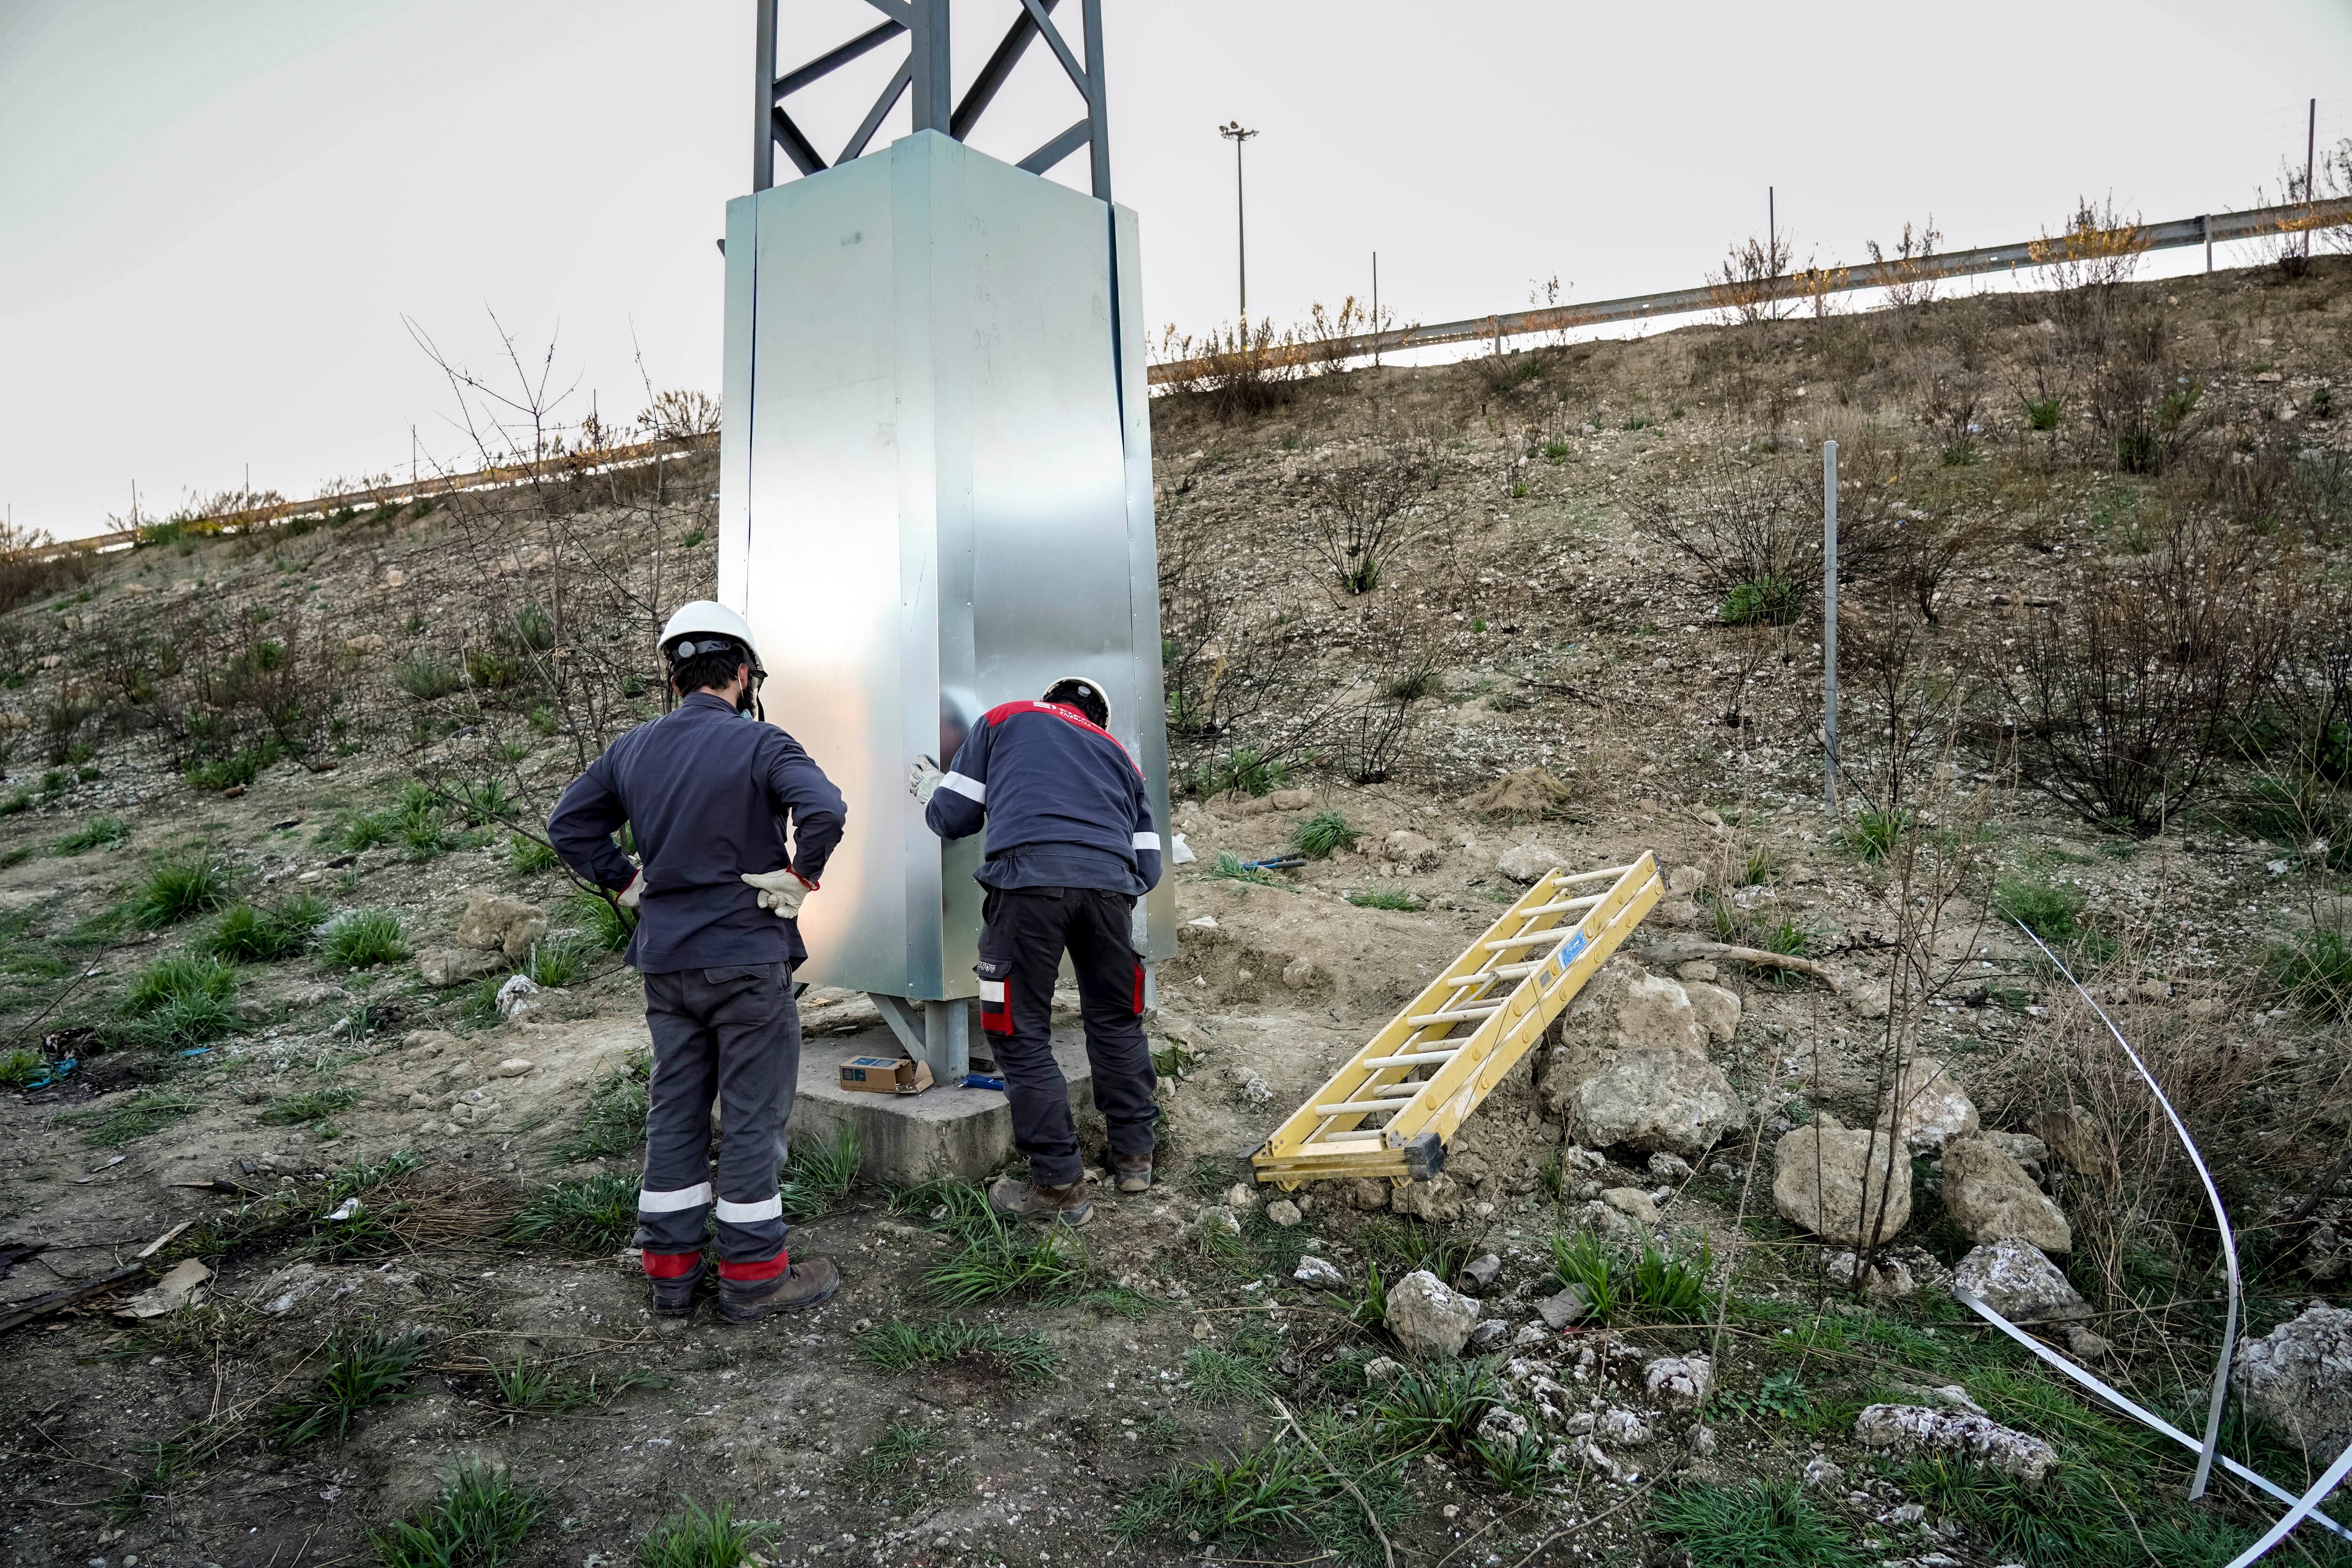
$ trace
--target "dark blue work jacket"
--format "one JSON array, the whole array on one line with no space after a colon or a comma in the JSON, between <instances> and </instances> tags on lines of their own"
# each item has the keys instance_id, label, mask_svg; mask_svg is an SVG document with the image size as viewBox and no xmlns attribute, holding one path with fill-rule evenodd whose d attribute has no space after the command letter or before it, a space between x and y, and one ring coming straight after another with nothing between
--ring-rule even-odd
<instances>
[{"instance_id":1,"label":"dark blue work jacket","mask_svg":"<svg viewBox=\"0 0 2352 1568\"><path fill-rule=\"evenodd\" d=\"M1066 705L1018 700L992 709L971 731L928 803L926 823L936 835L952 840L987 828L986 857L975 878L991 888L1075 887L1139 896L1157 884L1161 872L1161 844L1141 773L1120 742Z\"/></svg>"},{"instance_id":2,"label":"dark blue work jacket","mask_svg":"<svg viewBox=\"0 0 2352 1568\"><path fill-rule=\"evenodd\" d=\"M637 928L624 958L642 973L802 961L807 955L796 926L757 906L757 893L740 876L791 867L814 884L843 833L846 810L840 793L796 742L779 727L743 718L725 700L706 690L686 696L677 709L621 736L567 789L548 821L549 841L575 871L608 889L622 890L636 872L612 837L625 823L631 825L645 879ZM793 837L789 862L784 836L787 816Z\"/></svg>"}]
</instances>

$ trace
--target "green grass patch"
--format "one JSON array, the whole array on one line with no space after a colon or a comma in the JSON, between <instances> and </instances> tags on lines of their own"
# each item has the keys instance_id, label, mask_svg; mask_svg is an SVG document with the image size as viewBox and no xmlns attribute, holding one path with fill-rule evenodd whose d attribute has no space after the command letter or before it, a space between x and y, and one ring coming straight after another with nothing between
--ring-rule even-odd
<instances>
[{"instance_id":1,"label":"green grass patch","mask_svg":"<svg viewBox=\"0 0 2352 1568\"><path fill-rule=\"evenodd\" d=\"M495 1369L490 1375L496 1408L503 1423L511 1426L520 1416L555 1415L602 1406L635 1387L652 1385L657 1382L649 1373L626 1373L610 1379L593 1372L585 1382L572 1380L555 1364L528 1363L519 1353L513 1366Z\"/></svg>"},{"instance_id":2,"label":"green grass patch","mask_svg":"<svg viewBox=\"0 0 2352 1568\"><path fill-rule=\"evenodd\" d=\"M60 1116L58 1121L82 1130L85 1142L99 1147L116 1147L146 1136L198 1110L198 1101L183 1092L160 1088L139 1091L119 1105Z\"/></svg>"},{"instance_id":3,"label":"green grass patch","mask_svg":"<svg viewBox=\"0 0 2352 1568\"><path fill-rule=\"evenodd\" d=\"M722 1502L708 1512L689 1499L680 1512L673 1514L639 1538L636 1549L637 1568L742 1568L745 1564L769 1561L777 1555L773 1549L778 1526L768 1522L734 1520L729 1505Z\"/></svg>"},{"instance_id":4,"label":"green grass patch","mask_svg":"<svg viewBox=\"0 0 2352 1568\"><path fill-rule=\"evenodd\" d=\"M397 916L386 911L353 911L335 919L321 933L319 944L321 959L331 967L356 970L377 967L406 958L407 951L403 927Z\"/></svg>"},{"instance_id":5,"label":"green grass patch","mask_svg":"<svg viewBox=\"0 0 2352 1568\"><path fill-rule=\"evenodd\" d=\"M1718 606L1717 616L1723 624L1737 626L1760 625L1780 626L1791 624L1801 616L1806 595L1793 579L1769 574L1734 585Z\"/></svg>"},{"instance_id":6,"label":"green grass patch","mask_svg":"<svg viewBox=\"0 0 2352 1568\"><path fill-rule=\"evenodd\" d=\"M895 1320L859 1339L856 1353L861 1359L894 1375L952 1363L977 1367L1014 1384L1034 1385L1050 1382L1065 1359L1040 1335L1009 1333L996 1327L952 1320L924 1325L911 1325Z\"/></svg>"},{"instance_id":7,"label":"green grass patch","mask_svg":"<svg viewBox=\"0 0 2352 1568\"><path fill-rule=\"evenodd\" d=\"M922 1457L940 1449L943 1441L934 1430L913 1422L892 1421L872 1445L845 1467L848 1479L865 1484L898 1478L915 1468Z\"/></svg>"},{"instance_id":8,"label":"green grass patch","mask_svg":"<svg viewBox=\"0 0 2352 1568\"><path fill-rule=\"evenodd\" d=\"M628 1245L635 1230L639 1182L635 1175L603 1174L552 1184L538 1192L512 1221L511 1233L517 1240L535 1245L552 1244L582 1257L598 1257L613 1253Z\"/></svg>"},{"instance_id":9,"label":"green grass patch","mask_svg":"<svg viewBox=\"0 0 2352 1568\"><path fill-rule=\"evenodd\" d=\"M1322 859L1339 849L1354 847L1361 837L1338 810L1326 809L1318 812L1297 827L1291 843L1297 853L1309 858Z\"/></svg>"},{"instance_id":10,"label":"green grass patch","mask_svg":"<svg viewBox=\"0 0 2352 1568\"><path fill-rule=\"evenodd\" d=\"M344 1086L278 1097L270 1100L257 1118L262 1124L320 1128L331 1124L332 1116L358 1103L362 1097L359 1089Z\"/></svg>"},{"instance_id":11,"label":"green grass patch","mask_svg":"<svg viewBox=\"0 0 2352 1568\"><path fill-rule=\"evenodd\" d=\"M1368 889L1350 891L1345 895L1347 901L1357 907L1406 912L1420 911L1426 907L1419 896L1408 889Z\"/></svg>"},{"instance_id":12,"label":"green grass patch","mask_svg":"<svg viewBox=\"0 0 2352 1568\"><path fill-rule=\"evenodd\" d=\"M95 817L55 841L52 851L60 856L77 856L91 849L118 847L129 839L129 827L119 818L105 814Z\"/></svg>"},{"instance_id":13,"label":"green grass patch","mask_svg":"<svg viewBox=\"0 0 2352 1568\"><path fill-rule=\"evenodd\" d=\"M1247 864L1238 856L1229 851L1219 851L1208 873L1212 879L1243 881L1265 886L1281 886L1280 879L1272 871Z\"/></svg>"},{"instance_id":14,"label":"green grass patch","mask_svg":"<svg viewBox=\"0 0 2352 1568\"><path fill-rule=\"evenodd\" d=\"M523 963L517 969L544 989L563 988L588 975L598 946L591 938L579 935L543 938L532 943Z\"/></svg>"},{"instance_id":15,"label":"green grass patch","mask_svg":"<svg viewBox=\"0 0 2352 1568\"><path fill-rule=\"evenodd\" d=\"M47 1076L48 1064L40 1050L19 1047L0 1053L0 1087L21 1090Z\"/></svg>"},{"instance_id":16,"label":"green grass patch","mask_svg":"<svg viewBox=\"0 0 2352 1568\"><path fill-rule=\"evenodd\" d=\"M649 1053L637 1052L603 1079L592 1092L588 1105L579 1118L575 1132L556 1144L551 1152L554 1163L574 1163L591 1160L622 1158L633 1155L644 1142L647 1107L647 1089L652 1066Z\"/></svg>"},{"instance_id":17,"label":"green grass patch","mask_svg":"<svg viewBox=\"0 0 2352 1568\"><path fill-rule=\"evenodd\" d=\"M1858 806L1853 821L1844 831L1843 837L1850 848L1865 863L1883 863L1893 854L1903 835L1916 824L1915 814L1907 810L1884 810L1865 804Z\"/></svg>"},{"instance_id":18,"label":"green grass patch","mask_svg":"<svg viewBox=\"0 0 2352 1568\"><path fill-rule=\"evenodd\" d=\"M616 952L625 947L635 929L635 918L632 912L619 907L615 900L595 892L574 893L564 905L570 922L583 930L598 949Z\"/></svg>"},{"instance_id":19,"label":"green grass patch","mask_svg":"<svg viewBox=\"0 0 2352 1568\"><path fill-rule=\"evenodd\" d=\"M1867 1562L1837 1520L1812 1505L1795 1481L1780 1480L1726 1487L1688 1481L1654 1504L1646 1521L1649 1529L1680 1546L1693 1568L1863 1568Z\"/></svg>"},{"instance_id":20,"label":"green grass patch","mask_svg":"<svg viewBox=\"0 0 2352 1568\"><path fill-rule=\"evenodd\" d=\"M862 1167L862 1152L854 1131L845 1124L828 1140L803 1138L793 1142L779 1189L784 1218L796 1223L812 1223L835 1210L853 1189Z\"/></svg>"},{"instance_id":21,"label":"green grass patch","mask_svg":"<svg viewBox=\"0 0 2352 1568\"><path fill-rule=\"evenodd\" d=\"M507 858L509 869L517 875L533 875L555 869L559 858L551 847L542 841L516 835L509 837L507 848Z\"/></svg>"},{"instance_id":22,"label":"green grass patch","mask_svg":"<svg viewBox=\"0 0 2352 1568\"><path fill-rule=\"evenodd\" d=\"M1087 1294L1091 1272L1084 1245L1074 1229L1065 1226L1024 1226L992 1209L982 1186L967 1182L941 1181L892 1193L891 1206L898 1212L921 1215L932 1227L950 1233L963 1244L957 1253L936 1263L924 1276L925 1289L936 1302L948 1307L963 1307L1016 1295L1045 1304L1066 1304Z\"/></svg>"},{"instance_id":23,"label":"green grass patch","mask_svg":"<svg viewBox=\"0 0 2352 1568\"><path fill-rule=\"evenodd\" d=\"M2273 944L2265 956L2265 967L2273 979L2304 1009L2321 1017L2352 1018L2352 946L2341 931L2318 928L2294 942Z\"/></svg>"},{"instance_id":24,"label":"green grass patch","mask_svg":"<svg viewBox=\"0 0 2352 1568\"><path fill-rule=\"evenodd\" d=\"M307 951L331 913L327 903L314 895L301 894L276 906L262 906L241 900L224 910L212 931L198 941L200 950L230 964L268 963L295 957Z\"/></svg>"},{"instance_id":25,"label":"green grass patch","mask_svg":"<svg viewBox=\"0 0 2352 1568\"><path fill-rule=\"evenodd\" d=\"M456 1471L436 1500L410 1520L398 1521L370 1538L380 1568L499 1568L514 1558L546 1506L538 1493L517 1481L509 1472L468 1461Z\"/></svg>"},{"instance_id":26,"label":"green grass patch","mask_svg":"<svg viewBox=\"0 0 2352 1568\"><path fill-rule=\"evenodd\" d=\"M138 928L159 930L227 906L235 897L228 871L205 858L175 857L156 862L132 890L124 906L124 914Z\"/></svg>"},{"instance_id":27,"label":"green grass patch","mask_svg":"<svg viewBox=\"0 0 2352 1568\"><path fill-rule=\"evenodd\" d=\"M424 1342L415 1335L388 1335L371 1329L336 1333L323 1348L324 1365L299 1390L269 1407L264 1423L271 1444L283 1451L323 1436L341 1444L362 1410L408 1397Z\"/></svg>"}]
</instances>

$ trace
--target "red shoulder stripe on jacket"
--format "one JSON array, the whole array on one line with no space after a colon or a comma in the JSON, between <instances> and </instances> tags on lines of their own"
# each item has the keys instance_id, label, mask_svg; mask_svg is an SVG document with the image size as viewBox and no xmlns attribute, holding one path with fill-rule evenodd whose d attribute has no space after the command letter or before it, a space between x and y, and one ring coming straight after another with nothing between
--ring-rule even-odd
<instances>
[{"instance_id":1,"label":"red shoulder stripe on jacket","mask_svg":"<svg viewBox=\"0 0 2352 1568\"><path fill-rule=\"evenodd\" d=\"M1140 767L1114 735L1094 724L1073 708L1061 704L1051 704L1034 700L1015 700L989 710L982 719L983 724L997 725L1013 716L1027 713L1037 713L1054 716L1110 742L1140 775Z\"/></svg>"}]
</instances>

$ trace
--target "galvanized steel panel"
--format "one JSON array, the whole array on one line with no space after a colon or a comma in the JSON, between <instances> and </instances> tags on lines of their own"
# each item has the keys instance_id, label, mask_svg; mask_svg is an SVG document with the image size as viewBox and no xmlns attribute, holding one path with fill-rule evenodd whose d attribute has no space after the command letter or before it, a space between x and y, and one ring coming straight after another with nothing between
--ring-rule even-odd
<instances>
[{"instance_id":1,"label":"galvanized steel panel","mask_svg":"<svg viewBox=\"0 0 2352 1568\"><path fill-rule=\"evenodd\" d=\"M916 998L971 996L978 931L977 843L941 847L903 786L908 762L924 752L946 763L965 724L995 703L1040 694L1054 677L1076 673L1100 681L1115 705L1113 730L1144 766L1164 833L1167 782L1142 367L1117 351L1141 339L1139 303L1113 300L1112 233L1124 227L1124 276L1132 277L1132 216L979 154L936 132L918 132L878 154L730 204L729 400L722 445L720 597L748 616L771 675L765 706L824 765L849 801L849 833L803 914L811 981ZM1147 923L1152 956L1173 952L1172 900L1162 891ZM748 344L748 395L739 395L733 372Z\"/></svg>"}]
</instances>

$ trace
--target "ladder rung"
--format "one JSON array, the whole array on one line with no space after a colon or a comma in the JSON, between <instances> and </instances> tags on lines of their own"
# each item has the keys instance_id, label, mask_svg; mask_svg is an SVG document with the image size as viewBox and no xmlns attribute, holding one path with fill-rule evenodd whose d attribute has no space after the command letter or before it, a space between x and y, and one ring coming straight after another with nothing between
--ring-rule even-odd
<instances>
[{"instance_id":1,"label":"ladder rung","mask_svg":"<svg viewBox=\"0 0 2352 1568\"><path fill-rule=\"evenodd\" d=\"M1483 944L1485 951L1498 952L1549 942L1556 942L1581 929L1576 925L1570 925L1499 940L1487 942Z\"/></svg>"},{"instance_id":2,"label":"ladder rung","mask_svg":"<svg viewBox=\"0 0 2352 1568\"><path fill-rule=\"evenodd\" d=\"M1306 1142L1299 1146L1300 1156L1317 1150L1349 1151L1384 1147L1384 1140L1378 1132L1367 1135L1328 1137Z\"/></svg>"},{"instance_id":3,"label":"ladder rung","mask_svg":"<svg viewBox=\"0 0 2352 1568\"><path fill-rule=\"evenodd\" d=\"M1459 1053L1460 1046L1446 1050L1368 1058L1354 1065L1361 1068L1375 1068L1441 1064Z\"/></svg>"},{"instance_id":4,"label":"ladder rung","mask_svg":"<svg viewBox=\"0 0 2352 1568\"><path fill-rule=\"evenodd\" d=\"M1565 886L1577 883L1603 879L1612 879L1621 877L1635 868L1629 865L1580 873L1560 873L1554 876L1553 886Z\"/></svg>"},{"instance_id":5,"label":"ladder rung","mask_svg":"<svg viewBox=\"0 0 2352 1568\"><path fill-rule=\"evenodd\" d=\"M1377 1099L1409 1099L1427 1086L1427 1080L1407 1081L1374 1087L1369 1091L1371 1097Z\"/></svg>"},{"instance_id":6,"label":"ladder rung","mask_svg":"<svg viewBox=\"0 0 2352 1568\"><path fill-rule=\"evenodd\" d=\"M1551 913L1566 912L1572 910L1588 908L1603 900L1609 896L1603 893L1538 906L1519 912L1523 916L1531 917Z\"/></svg>"},{"instance_id":7,"label":"ladder rung","mask_svg":"<svg viewBox=\"0 0 2352 1568\"><path fill-rule=\"evenodd\" d=\"M1505 1005L1500 1001L1474 1006L1453 1008L1431 1014L1409 1017L1406 1021L1408 1027L1416 1028L1440 1023L1452 1023L1482 1019L1499 1010Z\"/></svg>"},{"instance_id":8,"label":"ladder rung","mask_svg":"<svg viewBox=\"0 0 2352 1568\"><path fill-rule=\"evenodd\" d=\"M1314 1108L1318 1115L1328 1116L1353 1113L1391 1112L1400 1110L1408 1102L1404 1100L1352 1100L1337 1103L1320 1104Z\"/></svg>"}]
</instances>

